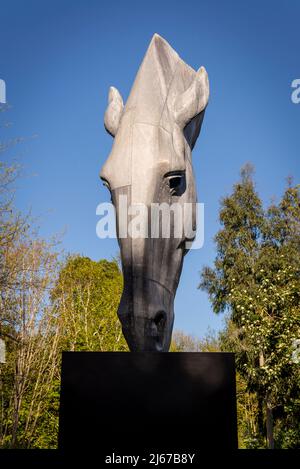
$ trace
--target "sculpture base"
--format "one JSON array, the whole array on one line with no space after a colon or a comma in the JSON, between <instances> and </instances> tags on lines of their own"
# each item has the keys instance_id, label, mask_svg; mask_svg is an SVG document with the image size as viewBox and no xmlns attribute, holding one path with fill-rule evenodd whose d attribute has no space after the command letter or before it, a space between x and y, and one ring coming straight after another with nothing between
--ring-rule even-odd
<instances>
[{"instance_id":1,"label":"sculpture base","mask_svg":"<svg viewBox=\"0 0 300 469\"><path fill-rule=\"evenodd\" d=\"M144 452L178 452L213 449L237 449L236 399L235 384L234 355L229 353L145 353L99 352L64 352L62 362L62 373L59 438L59 448L65 450L97 451L103 455L121 454L137 454L138 449Z\"/></svg>"}]
</instances>

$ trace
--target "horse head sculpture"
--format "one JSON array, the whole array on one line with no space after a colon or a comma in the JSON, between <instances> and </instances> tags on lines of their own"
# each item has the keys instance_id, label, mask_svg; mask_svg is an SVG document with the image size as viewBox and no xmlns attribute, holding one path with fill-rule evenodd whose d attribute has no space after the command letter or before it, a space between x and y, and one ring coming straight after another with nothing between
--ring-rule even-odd
<instances>
[{"instance_id":1,"label":"horse head sculpture","mask_svg":"<svg viewBox=\"0 0 300 469\"><path fill-rule=\"evenodd\" d=\"M187 241L191 242L195 234L196 219L194 210L189 212L191 233L182 230L172 233L176 211L168 219L171 236L163 236L160 218L152 218L147 210L140 214L147 229L142 236L131 236L129 232L120 233L120 222L129 227L123 212L127 210L130 217L132 206L157 207L164 205L182 207L186 204L196 205L196 195L191 156L191 152L199 135L209 95L208 76L203 66L197 72L185 63L163 38L155 34L152 39L139 70L125 106L118 90L112 86L109 91L108 105L104 120L106 130L114 137L112 150L99 175L109 190L116 210L117 230L124 280L124 287L118 311L123 333L131 351L169 351L174 318L174 299L182 269L183 259L187 251Z\"/></svg>"}]
</instances>

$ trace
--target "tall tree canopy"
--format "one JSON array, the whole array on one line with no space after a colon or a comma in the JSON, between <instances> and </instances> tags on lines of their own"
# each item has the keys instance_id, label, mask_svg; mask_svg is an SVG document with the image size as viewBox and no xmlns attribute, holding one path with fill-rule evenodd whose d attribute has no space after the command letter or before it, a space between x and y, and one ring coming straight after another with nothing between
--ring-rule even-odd
<instances>
[{"instance_id":1,"label":"tall tree canopy","mask_svg":"<svg viewBox=\"0 0 300 469\"><path fill-rule=\"evenodd\" d=\"M91 350L99 351L128 350L126 343L123 336L120 323L117 317L117 310L122 291L123 277L116 261L111 262L106 260L94 261L86 257L73 255L68 257L60 271L57 283L51 294L52 302L55 303L61 317L62 339L62 346L67 350Z\"/></svg>"}]
</instances>

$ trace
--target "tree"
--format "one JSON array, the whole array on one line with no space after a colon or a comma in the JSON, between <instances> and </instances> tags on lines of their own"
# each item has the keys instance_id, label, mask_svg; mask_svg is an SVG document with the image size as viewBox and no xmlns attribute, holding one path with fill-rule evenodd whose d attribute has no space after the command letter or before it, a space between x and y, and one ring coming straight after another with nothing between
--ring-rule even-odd
<instances>
[{"instance_id":1,"label":"tree","mask_svg":"<svg viewBox=\"0 0 300 469\"><path fill-rule=\"evenodd\" d=\"M1 194L0 207L1 226L0 249L0 287L1 291L0 302L0 335L6 339L8 352L6 365L2 365L1 376L2 391L1 396L2 422L0 440L1 446L31 446L40 417L45 410L48 394L52 388L52 382L57 371L58 355L58 317L49 302L49 291L57 273L57 262L58 254L52 250L53 245L41 239L31 231L29 217L23 217L14 209L12 185L17 175L16 167L9 167L1 164L0 189Z\"/></svg>"},{"instance_id":2,"label":"tree","mask_svg":"<svg viewBox=\"0 0 300 469\"><path fill-rule=\"evenodd\" d=\"M232 195L224 198L221 205L220 218L221 228L216 237L217 254L214 268L204 267L201 274L200 288L208 292L215 312L219 313L226 310L230 313L230 326L224 334L223 338L228 347L237 353L237 367L241 375L247 381L246 390L256 395L259 408L258 414L263 413L268 447L274 448L274 419L278 421L277 430L287 418L293 421L299 405L299 367L291 359L295 342L300 336L299 304L300 250L300 217L299 209L300 205L299 186L287 188L279 205L273 203L267 210L263 210L262 205L253 183L251 167L242 169L242 177L240 182L234 186ZM263 431L259 415L256 427ZM299 439L295 438L291 445L299 446Z\"/></svg>"},{"instance_id":3,"label":"tree","mask_svg":"<svg viewBox=\"0 0 300 469\"><path fill-rule=\"evenodd\" d=\"M123 281L122 274L119 269L117 261L110 262L106 260L94 261L86 257L74 255L69 257L61 268L57 283L51 294L52 301L56 306L61 318L63 331L62 340L62 347L66 350L91 350L105 351L128 350L117 315L117 310L122 291Z\"/></svg>"}]
</instances>

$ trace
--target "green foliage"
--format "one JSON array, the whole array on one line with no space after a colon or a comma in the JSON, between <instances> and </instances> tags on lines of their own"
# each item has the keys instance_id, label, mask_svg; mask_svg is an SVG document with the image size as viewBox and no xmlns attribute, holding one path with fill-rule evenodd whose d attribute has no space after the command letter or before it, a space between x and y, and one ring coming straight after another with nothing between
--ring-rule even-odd
<instances>
[{"instance_id":1,"label":"green foliage","mask_svg":"<svg viewBox=\"0 0 300 469\"><path fill-rule=\"evenodd\" d=\"M123 279L116 260L111 262L106 260L94 261L86 257L76 256L70 256L60 270L58 281L51 296L60 314L62 331L61 338L62 348L68 350L98 350L102 351L129 350L123 337L120 323L117 317L117 310L123 288Z\"/></svg>"}]
</instances>

